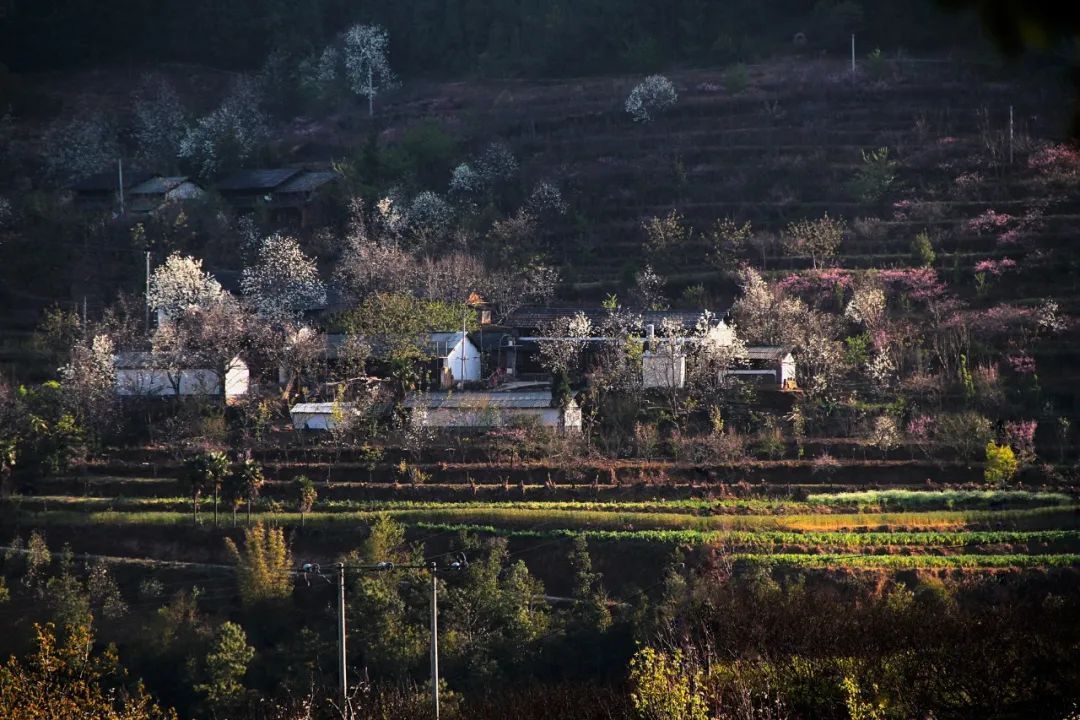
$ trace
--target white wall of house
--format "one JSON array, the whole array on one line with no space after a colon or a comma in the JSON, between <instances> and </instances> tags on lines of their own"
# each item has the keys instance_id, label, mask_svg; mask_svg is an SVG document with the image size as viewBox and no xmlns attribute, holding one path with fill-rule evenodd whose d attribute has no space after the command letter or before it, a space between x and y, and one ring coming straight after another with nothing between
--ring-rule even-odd
<instances>
[{"instance_id":1,"label":"white wall of house","mask_svg":"<svg viewBox=\"0 0 1080 720\"><path fill-rule=\"evenodd\" d=\"M780 363L780 384L783 388L796 383L796 364L792 353L787 353Z\"/></svg>"},{"instance_id":2,"label":"white wall of house","mask_svg":"<svg viewBox=\"0 0 1080 720\"><path fill-rule=\"evenodd\" d=\"M479 349L466 337L453 347L444 361L443 367L449 369L455 382L473 382L481 380L481 355ZM464 358L464 367L461 359Z\"/></svg>"},{"instance_id":3,"label":"white wall of house","mask_svg":"<svg viewBox=\"0 0 1080 720\"><path fill-rule=\"evenodd\" d=\"M570 432L580 432L582 425L581 412L575 403L565 410L558 408L488 408L438 408L412 412L413 421L426 427L441 428L490 428L503 427L521 423L534 423L538 426L558 429Z\"/></svg>"},{"instance_id":4,"label":"white wall of house","mask_svg":"<svg viewBox=\"0 0 1080 720\"><path fill-rule=\"evenodd\" d=\"M653 388L671 389L684 387L686 376L686 358L684 354L661 351L657 352L647 351L642 355L642 372L643 386L648 389Z\"/></svg>"},{"instance_id":5,"label":"white wall of house","mask_svg":"<svg viewBox=\"0 0 1080 720\"><path fill-rule=\"evenodd\" d=\"M172 375L166 370L158 368L117 368L115 386L117 394L123 396L171 396L175 395L186 396L221 395L222 383L217 373L208 369L183 369ZM250 374L248 366L240 360L234 360L225 376L225 394L227 398L245 395L250 389Z\"/></svg>"}]
</instances>

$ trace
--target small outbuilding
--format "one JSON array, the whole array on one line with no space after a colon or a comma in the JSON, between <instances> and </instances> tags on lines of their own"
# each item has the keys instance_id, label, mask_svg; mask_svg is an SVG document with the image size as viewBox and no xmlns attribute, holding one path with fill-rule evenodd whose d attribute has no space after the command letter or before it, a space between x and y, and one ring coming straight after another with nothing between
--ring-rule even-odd
<instances>
[{"instance_id":1,"label":"small outbuilding","mask_svg":"<svg viewBox=\"0 0 1080 720\"><path fill-rule=\"evenodd\" d=\"M311 403L297 403L290 408L290 415L293 426L296 430L316 430L325 431L332 430L345 420L354 417L358 414L354 403L319 402Z\"/></svg>"},{"instance_id":2,"label":"small outbuilding","mask_svg":"<svg viewBox=\"0 0 1080 720\"><path fill-rule=\"evenodd\" d=\"M767 384L776 386L783 390L797 390L796 377L796 364L791 348L779 346L755 346L747 348L747 368L726 370L722 375L729 376L756 378Z\"/></svg>"},{"instance_id":3,"label":"small outbuilding","mask_svg":"<svg viewBox=\"0 0 1080 720\"><path fill-rule=\"evenodd\" d=\"M115 392L121 396L220 396L224 393L226 400L244 395L250 390L250 372L246 363L239 357L233 358L222 378L218 371L208 368L167 368L150 352L129 351L117 353L114 357L115 381Z\"/></svg>"},{"instance_id":4,"label":"small outbuilding","mask_svg":"<svg viewBox=\"0 0 1080 720\"><path fill-rule=\"evenodd\" d=\"M581 410L572 398L562 407L555 402L550 387L537 388L530 388L478 391L409 393L402 404L411 414L413 423L431 428L483 429L528 424L556 429L561 432L578 433L582 428Z\"/></svg>"},{"instance_id":5,"label":"small outbuilding","mask_svg":"<svg viewBox=\"0 0 1080 720\"><path fill-rule=\"evenodd\" d=\"M427 353L435 362L437 375L440 379L440 386L445 389L462 382L478 382L481 378L481 354L479 349L465 333L460 332L434 332L429 334L426 344Z\"/></svg>"}]
</instances>

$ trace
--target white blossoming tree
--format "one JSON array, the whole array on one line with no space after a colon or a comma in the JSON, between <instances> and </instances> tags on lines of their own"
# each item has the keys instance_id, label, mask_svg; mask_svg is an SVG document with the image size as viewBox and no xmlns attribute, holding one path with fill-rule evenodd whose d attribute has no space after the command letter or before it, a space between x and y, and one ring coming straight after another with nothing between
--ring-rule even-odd
<instances>
[{"instance_id":1,"label":"white blossoming tree","mask_svg":"<svg viewBox=\"0 0 1080 720\"><path fill-rule=\"evenodd\" d=\"M107 334L96 334L89 342L79 341L72 347L70 361L60 368L59 372L66 399L74 408L81 426L100 434L114 418L115 400L114 387L115 381L114 356L114 343Z\"/></svg>"},{"instance_id":2,"label":"white blossoming tree","mask_svg":"<svg viewBox=\"0 0 1080 720\"><path fill-rule=\"evenodd\" d=\"M414 242L421 248L427 248L438 240L447 235L450 222L453 216L453 209L443 198L436 193L429 191L425 191L416 195L409 206L408 215L408 226Z\"/></svg>"},{"instance_id":3,"label":"white blossoming tree","mask_svg":"<svg viewBox=\"0 0 1080 720\"><path fill-rule=\"evenodd\" d=\"M344 42L344 62L350 87L356 94L367 98L369 107L369 117L374 115L374 100L377 95L396 86L397 80L390 67L388 58L389 36L384 29L376 25L356 25L346 32Z\"/></svg>"},{"instance_id":4,"label":"white blossoming tree","mask_svg":"<svg viewBox=\"0 0 1080 720\"><path fill-rule=\"evenodd\" d=\"M53 124L46 133L43 142L45 148L42 154L49 175L55 180L63 182L77 181L97 173L116 168L119 149L115 127L101 112L80 112L66 122Z\"/></svg>"},{"instance_id":5,"label":"white blossoming tree","mask_svg":"<svg viewBox=\"0 0 1080 720\"><path fill-rule=\"evenodd\" d=\"M136 146L137 158L149 169L164 171L174 167L179 156L180 144L186 133L186 113L181 100L172 85L163 79L147 75L143 78L140 88L134 95L133 120L133 136Z\"/></svg>"},{"instance_id":6,"label":"white blossoming tree","mask_svg":"<svg viewBox=\"0 0 1080 720\"><path fill-rule=\"evenodd\" d=\"M591 321L584 313L579 312L572 316L558 317L540 328L541 335L547 339L539 341L540 362L551 371L568 375L577 370L578 364L582 353L587 344L587 338L591 335L592 329Z\"/></svg>"},{"instance_id":7,"label":"white blossoming tree","mask_svg":"<svg viewBox=\"0 0 1080 720\"><path fill-rule=\"evenodd\" d=\"M540 216L548 213L562 215L569 209L558 187L548 181L540 181L534 187L526 203L529 212L535 216Z\"/></svg>"},{"instance_id":8,"label":"white blossoming tree","mask_svg":"<svg viewBox=\"0 0 1080 720\"><path fill-rule=\"evenodd\" d=\"M196 307L206 308L219 300L225 294L220 284L208 273L202 269L202 260L187 256L173 254L161 265L155 269L150 279L148 298L150 308L158 312L160 319L176 317L189 308Z\"/></svg>"},{"instance_id":9,"label":"white blossoming tree","mask_svg":"<svg viewBox=\"0 0 1080 720\"><path fill-rule=\"evenodd\" d=\"M296 321L306 309L326 303L326 288L319 276L316 262L303 253L296 238L277 233L263 239L254 265L244 269L241 281L242 292L249 306L258 317L276 324L284 324Z\"/></svg>"},{"instance_id":10,"label":"white blossoming tree","mask_svg":"<svg viewBox=\"0 0 1080 720\"><path fill-rule=\"evenodd\" d=\"M519 167L518 162L511 149L504 141L493 141L487 145L476 160L476 169L487 186L493 187L514 177Z\"/></svg>"},{"instance_id":11,"label":"white blossoming tree","mask_svg":"<svg viewBox=\"0 0 1080 720\"><path fill-rule=\"evenodd\" d=\"M647 77L639 84L633 88L626 101L625 108L635 122L647 123L653 121L657 115L665 111L674 105L679 100L674 86L669 79L661 75L652 75Z\"/></svg>"},{"instance_id":12,"label":"white blossoming tree","mask_svg":"<svg viewBox=\"0 0 1080 720\"><path fill-rule=\"evenodd\" d=\"M469 163L462 163L454 168L449 185L449 195L456 202L464 204L474 203L485 192L485 181L479 172Z\"/></svg>"},{"instance_id":13,"label":"white blossoming tree","mask_svg":"<svg viewBox=\"0 0 1080 720\"><path fill-rule=\"evenodd\" d=\"M206 177L239 165L252 158L264 144L269 136L268 121L261 108L261 97L254 83L249 80L238 80L219 107L207 116L199 119L193 127L189 128L179 146L179 156L192 164L200 176Z\"/></svg>"}]
</instances>

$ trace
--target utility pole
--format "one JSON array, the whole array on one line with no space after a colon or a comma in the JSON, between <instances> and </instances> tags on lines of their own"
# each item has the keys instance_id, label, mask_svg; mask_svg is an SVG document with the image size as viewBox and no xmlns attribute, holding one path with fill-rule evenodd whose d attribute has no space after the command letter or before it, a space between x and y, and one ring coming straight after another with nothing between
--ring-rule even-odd
<instances>
[{"instance_id":1,"label":"utility pole","mask_svg":"<svg viewBox=\"0 0 1080 720\"><path fill-rule=\"evenodd\" d=\"M346 644L345 597L345 569L343 564L339 563L337 567L338 603L338 663L341 710L343 717L348 720L349 714L347 691Z\"/></svg>"},{"instance_id":2,"label":"utility pole","mask_svg":"<svg viewBox=\"0 0 1080 720\"><path fill-rule=\"evenodd\" d=\"M1013 105L1009 105L1009 165L1013 165L1014 155L1014 112Z\"/></svg>"},{"instance_id":3,"label":"utility pole","mask_svg":"<svg viewBox=\"0 0 1080 720\"><path fill-rule=\"evenodd\" d=\"M851 36L851 71L854 76L856 71L855 50L855 36L853 33Z\"/></svg>"},{"instance_id":4,"label":"utility pole","mask_svg":"<svg viewBox=\"0 0 1080 720\"><path fill-rule=\"evenodd\" d=\"M431 679L431 689L435 720L439 720L440 715L439 702L438 641L437 606L437 564L433 561L430 565L431 585L431 617L430 622L431 626L430 649Z\"/></svg>"},{"instance_id":5,"label":"utility pole","mask_svg":"<svg viewBox=\"0 0 1080 720\"><path fill-rule=\"evenodd\" d=\"M149 333L150 317L150 307L149 303L150 285L150 261L151 253L148 249L145 254L145 324L146 332Z\"/></svg>"},{"instance_id":6,"label":"utility pole","mask_svg":"<svg viewBox=\"0 0 1080 720\"><path fill-rule=\"evenodd\" d=\"M118 183L119 189L120 211L120 215L123 216L125 212L124 186L123 177L122 158L118 158Z\"/></svg>"}]
</instances>

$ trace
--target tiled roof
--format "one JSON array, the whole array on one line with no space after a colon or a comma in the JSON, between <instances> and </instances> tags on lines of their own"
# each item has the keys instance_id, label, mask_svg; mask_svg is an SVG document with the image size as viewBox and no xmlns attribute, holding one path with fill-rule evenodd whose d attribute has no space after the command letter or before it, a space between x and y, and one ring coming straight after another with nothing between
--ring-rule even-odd
<instances>
[{"instance_id":1,"label":"tiled roof","mask_svg":"<svg viewBox=\"0 0 1080 720\"><path fill-rule=\"evenodd\" d=\"M325 414L329 415L334 413L335 404L339 408L342 413L349 413L355 411L355 404L351 403L317 402L312 403L297 403L290 408L290 414Z\"/></svg>"},{"instance_id":2,"label":"tiled roof","mask_svg":"<svg viewBox=\"0 0 1080 720\"><path fill-rule=\"evenodd\" d=\"M407 408L422 408L430 410L441 409L468 409L466 410L552 408L552 395L550 389L543 390L495 391L477 391L409 393L402 404Z\"/></svg>"},{"instance_id":3,"label":"tiled roof","mask_svg":"<svg viewBox=\"0 0 1080 720\"><path fill-rule=\"evenodd\" d=\"M216 186L219 191L270 191L274 190L303 171L293 168L242 170L225 177Z\"/></svg>"},{"instance_id":4,"label":"tiled roof","mask_svg":"<svg viewBox=\"0 0 1080 720\"><path fill-rule=\"evenodd\" d=\"M537 328L558 318L571 317L580 312L586 315L594 326L602 324L609 317L609 311L603 307L589 306L544 307L539 306L526 306L513 311L505 321L505 325L521 329L532 329ZM701 310L643 311L630 310L642 317L643 324L659 325L666 317L679 322L685 328L691 328L696 325L702 314Z\"/></svg>"},{"instance_id":5,"label":"tiled roof","mask_svg":"<svg viewBox=\"0 0 1080 720\"><path fill-rule=\"evenodd\" d=\"M284 184L274 190L277 193L297 193L310 192L338 179L340 176L336 173L332 171L305 171L287 180Z\"/></svg>"},{"instance_id":6,"label":"tiled roof","mask_svg":"<svg viewBox=\"0 0 1080 720\"><path fill-rule=\"evenodd\" d=\"M130 188L129 193L132 195L162 195L169 192L189 179L185 176L169 176L167 177L155 177Z\"/></svg>"},{"instance_id":7,"label":"tiled roof","mask_svg":"<svg viewBox=\"0 0 1080 720\"><path fill-rule=\"evenodd\" d=\"M785 356L791 352L791 347L775 346L756 346L747 348L747 357L751 360L782 360Z\"/></svg>"},{"instance_id":8,"label":"tiled roof","mask_svg":"<svg viewBox=\"0 0 1080 720\"><path fill-rule=\"evenodd\" d=\"M108 192L117 191L119 187L119 176L116 169L92 175L72 184L69 189L79 192ZM141 172L125 172L123 176L125 190L143 183L152 178L156 177L155 173Z\"/></svg>"}]
</instances>

